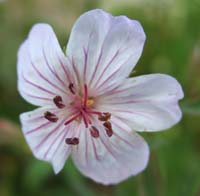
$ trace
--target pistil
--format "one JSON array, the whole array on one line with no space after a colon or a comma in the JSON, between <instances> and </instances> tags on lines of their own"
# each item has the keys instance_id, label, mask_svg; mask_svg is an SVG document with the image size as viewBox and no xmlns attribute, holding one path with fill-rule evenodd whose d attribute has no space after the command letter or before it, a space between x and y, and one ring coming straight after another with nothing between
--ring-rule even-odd
<instances>
[{"instance_id":1,"label":"pistil","mask_svg":"<svg viewBox=\"0 0 200 196\"><path fill-rule=\"evenodd\" d=\"M75 112L68 115L69 119L64 123L65 127L74 121L80 122L80 120L83 120L86 130L90 131L91 136L94 138L98 138L100 137L100 133L98 129L93 125L92 120L92 115L93 115L97 116L98 120L102 122L103 128L106 133L110 138L113 134L112 126L110 121L111 115L111 113L107 112L103 112L95 111L94 108L94 101L93 97L89 97L88 92L88 88L86 84L84 84L82 92L78 93L75 90L74 84L70 82L69 87L69 91L74 95L73 100L74 101L69 104L71 110ZM67 106L65 105L61 96L58 95L53 98L53 99L54 104L60 109L62 109ZM58 117L54 114L48 111L43 116L51 122L56 122L58 121ZM71 137L73 138L66 138L65 140L66 144L71 145L78 145L79 143L79 138L75 137Z\"/></svg>"}]
</instances>

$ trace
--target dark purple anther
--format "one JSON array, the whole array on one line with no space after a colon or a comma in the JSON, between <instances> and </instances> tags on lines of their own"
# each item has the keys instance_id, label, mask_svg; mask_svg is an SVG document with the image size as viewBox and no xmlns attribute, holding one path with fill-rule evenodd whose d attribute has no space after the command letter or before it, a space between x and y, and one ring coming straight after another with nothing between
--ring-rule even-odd
<instances>
[{"instance_id":1,"label":"dark purple anther","mask_svg":"<svg viewBox=\"0 0 200 196\"><path fill-rule=\"evenodd\" d=\"M74 84L72 83L70 83L69 86L69 88L72 94L75 94Z\"/></svg>"},{"instance_id":2,"label":"dark purple anther","mask_svg":"<svg viewBox=\"0 0 200 196\"><path fill-rule=\"evenodd\" d=\"M73 138L66 138L65 140L66 144L73 145L78 145L79 143L79 139L75 137Z\"/></svg>"},{"instance_id":3,"label":"dark purple anther","mask_svg":"<svg viewBox=\"0 0 200 196\"><path fill-rule=\"evenodd\" d=\"M44 113L44 117L51 122L57 122L58 121L58 117L54 114L48 111Z\"/></svg>"},{"instance_id":4,"label":"dark purple anther","mask_svg":"<svg viewBox=\"0 0 200 196\"><path fill-rule=\"evenodd\" d=\"M107 112L105 113L101 113L103 114L99 115L98 119L101 121L107 121L111 118L111 114Z\"/></svg>"},{"instance_id":5,"label":"dark purple anther","mask_svg":"<svg viewBox=\"0 0 200 196\"><path fill-rule=\"evenodd\" d=\"M92 126L91 125L90 132L92 137L97 138L99 137L99 131L96 127Z\"/></svg>"},{"instance_id":6,"label":"dark purple anther","mask_svg":"<svg viewBox=\"0 0 200 196\"><path fill-rule=\"evenodd\" d=\"M61 96L57 96L53 98L53 101L58 108L60 108L60 109L65 107L65 105L64 104Z\"/></svg>"},{"instance_id":7,"label":"dark purple anther","mask_svg":"<svg viewBox=\"0 0 200 196\"><path fill-rule=\"evenodd\" d=\"M112 129L112 125L111 124L109 121L107 121L103 123L104 124L102 125L108 129Z\"/></svg>"},{"instance_id":8,"label":"dark purple anther","mask_svg":"<svg viewBox=\"0 0 200 196\"><path fill-rule=\"evenodd\" d=\"M103 125L105 128L107 134L110 138L113 134L113 132L111 123L109 121L105 121L107 122L103 123Z\"/></svg>"},{"instance_id":9,"label":"dark purple anther","mask_svg":"<svg viewBox=\"0 0 200 196\"><path fill-rule=\"evenodd\" d=\"M105 128L106 133L110 138L113 134L113 130L111 129L110 129Z\"/></svg>"}]
</instances>

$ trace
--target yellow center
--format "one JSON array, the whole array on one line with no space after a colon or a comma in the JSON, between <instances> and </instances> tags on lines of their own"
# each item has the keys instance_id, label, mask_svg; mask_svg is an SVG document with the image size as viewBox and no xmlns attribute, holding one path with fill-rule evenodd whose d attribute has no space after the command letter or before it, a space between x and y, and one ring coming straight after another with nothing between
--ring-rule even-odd
<instances>
[{"instance_id":1,"label":"yellow center","mask_svg":"<svg viewBox=\"0 0 200 196\"><path fill-rule=\"evenodd\" d=\"M89 107L93 106L94 102L94 99L93 98L89 98L87 101L87 106Z\"/></svg>"}]
</instances>

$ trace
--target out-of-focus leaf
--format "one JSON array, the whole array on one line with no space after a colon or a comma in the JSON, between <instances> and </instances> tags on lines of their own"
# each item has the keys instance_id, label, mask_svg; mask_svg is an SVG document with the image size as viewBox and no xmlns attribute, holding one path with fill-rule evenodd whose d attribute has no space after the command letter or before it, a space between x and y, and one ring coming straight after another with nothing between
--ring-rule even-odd
<instances>
[{"instance_id":1,"label":"out-of-focus leaf","mask_svg":"<svg viewBox=\"0 0 200 196\"><path fill-rule=\"evenodd\" d=\"M33 157L29 162L27 166L27 168L25 168L23 180L24 186L29 191L37 193L46 182L52 173L53 173L52 170L51 166L49 164L42 161L38 160Z\"/></svg>"},{"instance_id":2,"label":"out-of-focus leaf","mask_svg":"<svg viewBox=\"0 0 200 196\"><path fill-rule=\"evenodd\" d=\"M198 152L195 152L195 145L190 143L191 139L186 133L180 132L179 137L170 141L170 143L157 149L157 153L159 166L163 180L165 187L164 192L166 196L170 195L171 196L184 195L182 196L193 195L191 193L196 191L197 184L200 185L199 177L200 173L199 167L200 157L198 156Z\"/></svg>"},{"instance_id":3,"label":"out-of-focus leaf","mask_svg":"<svg viewBox=\"0 0 200 196\"><path fill-rule=\"evenodd\" d=\"M68 183L75 193L75 194L83 196L92 196L96 194L92 191L90 186L86 182L84 178L80 173L75 167L72 162L71 159L69 159L66 164L66 166L63 172L64 172L64 178L67 183Z\"/></svg>"},{"instance_id":4,"label":"out-of-focus leaf","mask_svg":"<svg viewBox=\"0 0 200 196\"><path fill-rule=\"evenodd\" d=\"M200 0L194 0L125 0L105 0L101 1L93 0L78 0L74 1L66 0L55 1L51 0L38 0L30 1L24 0L12 1L6 0L0 4L0 92L0 114L3 118L0 122L0 158L1 162L0 177L0 196L22 196L33 195L52 196L56 195L61 196L110 196L130 196L196 196L200 195L200 171L199 167L200 159L200 130L199 126L200 116L200 68L200 27L199 23L200 13ZM39 22L46 22L52 25L60 41L62 47L65 46L72 26L81 13L96 7L103 8L115 15L126 15L131 18L139 20L144 28L147 38L142 56L131 76L153 73L163 73L172 75L182 84L185 94L185 99L181 105L183 112L183 118L180 123L169 130L158 133L142 133L149 144L151 153L149 163L145 171L139 175L132 177L118 185L109 187L102 186L86 178L74 167L72 162L68 159L64 170L55 176L50 165L34 158L24 139L20 126L10 120L18 121L19 114L34 108L24 101L17 92L16 69L16 59L18 47L26 37L32 25Z\"/></svg>"},{"instance_id":5,"label":"out-of-focus leaf","mask_svg":"<svg viewBox=\"0 0 200 196\"><path fill-rule=\"evenodd\" d=\"M4 118L0 118L0 136L1 134L0 141L0 147L3 146L12 147L12 148L16 153L25 154L30 154L30 151L27 144L24 139L22 131L20 130L20 126L17 124L11 121Z\"/></svg>"},{"instance_id":6,"label":"out-of-focus leaf","mask_svg":"<svg viewBox=\"0 0 200 196\"><path fill-rule=\"evenodd\" d=\"M182 107L181 106L183 113L190 115L199 115L200 117L200 101L196 102L192 102L188 103L190 102L184 103L181 105Z\"/></svg>"},{"instance_id":7,"label":"out-of-focus leaf","mask_svg":"<svg viewBox=\"0 0 200 196\"><path fill-rule=\"evenodd\" d=\"M9 144L14 142L14 143L19 140L21 139L22 135L20 134L20 130L19 125L12 122L6 119L2 118L0 118L0 133L1 137L0 139L0 143L5 143L3 144L9 143Z\"/></svg>"}]
</instances>

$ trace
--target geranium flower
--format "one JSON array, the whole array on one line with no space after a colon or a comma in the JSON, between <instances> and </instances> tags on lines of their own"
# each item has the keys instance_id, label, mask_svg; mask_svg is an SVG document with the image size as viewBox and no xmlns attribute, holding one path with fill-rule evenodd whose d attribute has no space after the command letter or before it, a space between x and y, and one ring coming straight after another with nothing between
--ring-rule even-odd
<instances>
[{"instance_id":1,"label":"geranium flower","mask_svg":"<svg viewBox=\"0 0 200 196\"><path fill-rule=\"evenodd\" d=\"M41 107L33 111L21 114L20 118L24 135L32 151L36 158L50 162L56 174L61 170L70 154L76 166L83 174L97 182L105 184L114 184L140 172L146 167L149 156L149 149L147 143L135 131L145 131L149 132L158 131L169 128L180 120L181 114L178 102L184 95L178 82L170 76L162 74L152 74L131 78L127 78L141 55L145 39L145 34L142 27L138 21L129 19L125 16L115 17L101 10L92 10L80 16L73 28L70 36L65 55L61 49L52 28L47 24L35 24L31 30L28 37L21 46L18 53L18 88L22 97L32 104Z\"/></svg>"}]
</instances>

